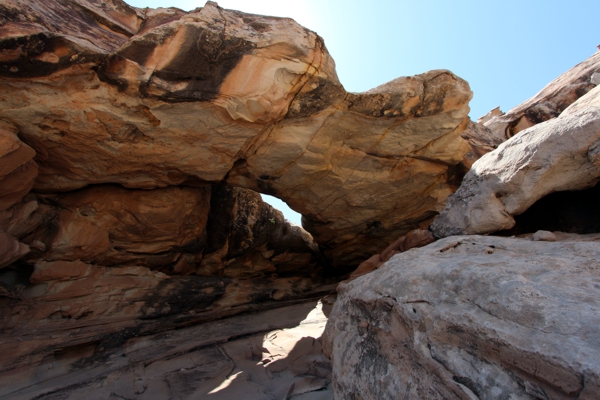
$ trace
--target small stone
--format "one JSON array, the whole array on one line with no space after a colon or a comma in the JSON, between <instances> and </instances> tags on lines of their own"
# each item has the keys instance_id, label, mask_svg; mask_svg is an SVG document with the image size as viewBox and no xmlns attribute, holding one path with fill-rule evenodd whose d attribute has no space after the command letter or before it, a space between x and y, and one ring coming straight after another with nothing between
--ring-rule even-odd
<instances>
[{"instance_id":1,"label":"small stone","mask_svg":"<svg viewBox=\"0 0 600 400\"><path fill-rule=\"evenodd\" d=\"M556 237L552 232L543 230L539 230L534 234L533 239L535 241L543 241L552 242L556 241Z\"/></svg>"}]
</instances>

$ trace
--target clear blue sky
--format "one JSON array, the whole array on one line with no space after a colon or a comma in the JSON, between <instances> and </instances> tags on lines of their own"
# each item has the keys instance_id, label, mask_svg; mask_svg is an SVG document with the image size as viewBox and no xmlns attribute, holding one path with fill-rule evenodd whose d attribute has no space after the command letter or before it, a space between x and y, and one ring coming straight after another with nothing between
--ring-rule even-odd
<instances>
[{"instance_id":1,"label":"clear blue sky","mask_svg":"<svg viewBox=\"0 0 600 400\"><path fill-rule=\"evenodd\" d=\"M433 69L448 69L468 81L475 95L471 103L471 118L475 120L497 106L506 111L532 96L553 79L593 54L600 43L600 0L543 1L531 0L493 2L486 0L370 0L298 0L294 1L272 0L222 0L217 3L224 8L258 14L290 17L322 36L329 51L335 60L340 81L348 91L359 92L367 90L400 76L414 75ZM125 0L131 5L138 7L176 7L186 10L202 7L205 2L192 0ZM286 213L288 219L294 218Z\"/></svg>"}]
</instances>

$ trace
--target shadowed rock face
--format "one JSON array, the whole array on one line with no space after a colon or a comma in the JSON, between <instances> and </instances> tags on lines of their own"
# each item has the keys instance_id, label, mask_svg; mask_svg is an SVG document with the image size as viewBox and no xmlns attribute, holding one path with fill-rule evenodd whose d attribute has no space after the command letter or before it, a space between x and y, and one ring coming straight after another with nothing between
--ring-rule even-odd
<instances>
[{"instance_id":1,"label":"shadowed rock face","mask_svg":"<svg viewBox=\"0 0 600 400\"><path fill-rule=\"evenodd\" d=\"M115 335L96 342L90 342L69 346L48 355L38 365L31 363L12 373L0 373L0 396L13 399L118 398L153 399L195 398L224 399L286 399L332 400L333 396L331 385L331 364L322 354L321 337L333 299L325 298L318 302L315 300L281 308L233 317L228 319L151 335L139 335L139 331L131 338L127 339Z\"/></svg>"},{"instance_id":2,"label":"shadowed rock face","mask_svg":"<svg viewBox=\"0 0 600 400\"><path fill-rule=\"evenodd\" d=\"M461 135L467 125L471 92L466 82L445 70L395 80L362 94L346 93L336 76L334 64L320 37L289 19L258 16L222 9L212 2L187 14L177 9L134 9L121 2L8 0L0 4L0 118L17 126L21 140L35 150L39 171L34 190L49 193L71 191L91 184L116 183L129 188L146 189L176 185L193 186L202 183L224 183L278 196L303 215L306 227L324 249L327 257L339 266L355 266L373 251L412 229L427 226L454 188L455 167L470 149Z\"/></svg>"}]
</instances>

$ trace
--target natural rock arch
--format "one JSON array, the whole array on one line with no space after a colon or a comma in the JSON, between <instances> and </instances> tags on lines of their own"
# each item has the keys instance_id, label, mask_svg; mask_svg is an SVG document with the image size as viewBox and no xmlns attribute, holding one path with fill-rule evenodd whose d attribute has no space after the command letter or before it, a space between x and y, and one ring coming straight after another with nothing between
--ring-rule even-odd
<instances>
[{"instance_id":1,"label":"natural rock arch","mask_svg":"<svg viewBox=\"0 0 600 400\"><path fill-rule=\"evenodd\" d=\"M0 63L0 87L5 94L0 101L0 118L17 126L20 138L35 150L40 170L33 189L39 192L63 192L94 184L117 183L125 187L146 189L176 185L187 186L221 183L248 188L281 198L304 216L305 225L336 265L355 265L377 247L382 247L408 230L428 225L455 187L455 168L470 148L460 136L468 125L468 103L472 95L467 83L445 69L397 79L362 94L347 93L337 79L333 61L319 36L289 19L257 16L221 9L214 2L188 13L175 9L136 9L116 0L102 9L84 0L68 3L52 1L23 8L36 21L25 28L14 20L3 26L3 47L13 49ZM3 4L0 10L9 16L17 1Z\"/></svg>"}]
</instances>

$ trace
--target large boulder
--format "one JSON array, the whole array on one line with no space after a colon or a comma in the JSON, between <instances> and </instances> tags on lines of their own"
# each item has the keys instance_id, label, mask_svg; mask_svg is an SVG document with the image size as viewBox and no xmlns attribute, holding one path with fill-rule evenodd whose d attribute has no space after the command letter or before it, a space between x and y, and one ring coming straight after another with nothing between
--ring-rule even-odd
<instances>
[{"instance_id":1,"label":"large boulder","mask_svg":"<svg viewBox=\"0 0 600 400\"><path fill-rule=\"evenodd\" d=\"M475 236L449 237L424 247L398 254L376 271L352 281L338 295L325 331L324 348L332 359L335 396L341 399L507 399L595 399L600 397L600 251L598 235L581 236L565 234L566 241L549 242L510 238Z\"/></svg>"},{"instance_id":2,"label":"large boulder","mask_svg":"<svg viewBox=\"0 0 600 400\"><path fill-rule=\"evenodd\" d=\"M600 87L596 87L563 111L560 116L524 130L475 162L471 169L466 175L458 191L449 197L446 207L431 225L431 230L438 237L460 234L481 234L512 228L515 224L514 216L522 213L541 198L553 192L586 189L596 184L600 179Z\"/></svg>"},{"instance_id":3,"label":"large boulder","mask_svg":"<svg viewBox=\"0 0 600 400\"><path fill-rule=\"evenodd\" d=\"M221 9L213 1L189 13L176 9L135 9L118 0L101 3L87 0L70 1L10 0L0 3L0 118L15 124L23 141L35 150L40 171L33 190L44 192L70 191L94 184L115 183L129 188L148 189L168 186L225 183L275 195L305 216L305 224L333 263L340 266L356 265L376 247L381 248L412 229L426 227L456 187L456 166L471 148L461 136L468 124L468 104L472 94L466 81L443 69L411 77L400 78L361 94L345 92L336 75L333 61L319 35L285 18L265 17Z\"/></svg>"}]
</instances>

